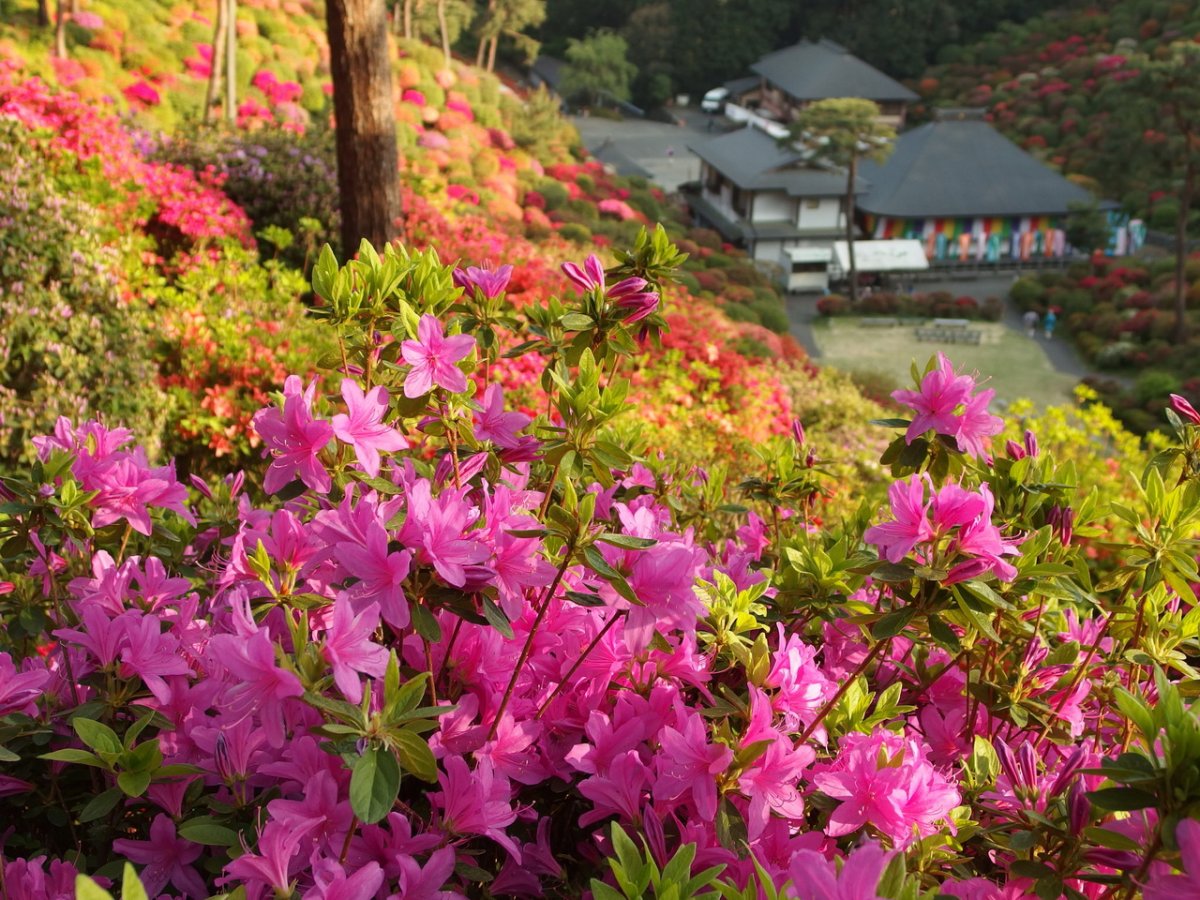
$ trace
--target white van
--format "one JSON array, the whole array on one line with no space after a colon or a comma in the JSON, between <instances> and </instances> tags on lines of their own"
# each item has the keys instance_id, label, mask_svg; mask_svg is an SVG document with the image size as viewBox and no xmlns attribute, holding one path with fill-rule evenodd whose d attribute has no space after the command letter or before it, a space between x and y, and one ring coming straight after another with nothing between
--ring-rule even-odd
<instances>
[{"instance_id":1,"label":"white van","mask_svg":"<svg viewBox=\"0 0 1200 900\"><path fill-rule=\"evenodd\" d=\"M714 114L722 111L725 102L729 94L728 88L720 87L711 90L706 93L703 98L700 105L701 109L705 112Z\"/></svg>"}]
</instances>

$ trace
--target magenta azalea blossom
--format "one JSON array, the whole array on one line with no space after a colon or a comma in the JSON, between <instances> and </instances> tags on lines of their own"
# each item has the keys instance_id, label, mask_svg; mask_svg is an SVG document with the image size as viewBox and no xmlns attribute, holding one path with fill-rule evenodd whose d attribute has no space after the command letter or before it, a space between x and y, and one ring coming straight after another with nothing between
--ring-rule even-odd
<instances>
[{"instance_id":1,"label":"magenta azalea blossom","mask_svg":"<svg viewBox=\"0 0 1200 900\"><path fill-rule=\"evenodd\" d=\"M118 839L111 845L115 852L144 867L139 874L148 896L158 896L169 882L184 896L201 900L209 895L204 881L191 865L202 855L203 847L199 844L177 836L175 824L167 815L158 814L149 828L149 841Z\"/></svg>"},{"instance_id":2,"label":"magenta azalea blossom","mask_svg":"<svg viewBox=\"0 0 1200 900\"><path fill-rule=\"evenodd\" d=\"M264 479L264 490L268 493L276 493L298 475L306 486L319 493L327 493L333 484L318 455L334 438L334 430L328 422L312 418L311 405L315 391L315 383L303 390L301 379L293 375L286 380L284 391L285 400L282 411L275 407L262 408L252 419L254 427L274 457Z\"/></svg>"},{"instance_id":3,"label":"magenta azalea blossom","mask_svg":"<svg viewBox=\"0 0 1200 900\"><path fill-rule=\"evenodd\" d=\"M913 409L917 413L907 430L906 439L910 444L918 437L931 429L943 434L956 434L958 425L956 410L968 400L975 385L974 379L966 375L955 375L952 363L943 353L938 352L938 365L923 377L918 391L900 390L893 392L892 396L896 401Z\"/></svg>"},{"instance_id":4,"label":"magenta azalea blossom","mask_svg":"<svg viewBox=\"0 0 1200 900\"><path fill-rule=\"evenodd\" d=\"M435 386L454 393L464 392L467 388L466 376L455 364L470 354L475 344L475 337L462 334L445 337L441 323L435 316L423 315L418 323L418 339L404 341L400 347L404 360L412 366L404 384L404 394L411 399L428 394Z\"/></svg>"},{"instance_id":5,"label":"magenta azalea blossom","mask_svg":"<svg viewBox=\"0 0 1200 900\"><path fill-rule=\"evenodd\" d=\"M517 433L530 424L530 418L520 412L504 412L503 388L498 384L491 384L485 389L481 409L474 414L475 435L479 441L490 440L499 448L512 449L519 445L520 439Z\"/></svg>"},{"instance_id":6,"label":"magenta azalea blossom","mask_svg":"<svg viewBox=\"0 0 1200 900\"><path fill-rule=\"evenodd\" d=\"M488 299L494 298L505 290L511 277L513 269L512 265L502 265L495 269L491 269L479 267L469 267L465 269L456 269L453 273L453 279L455 284L467 291L477 289Z\"/></svg>"},{"instance_id":7,"label":"magenta azalea blossom","mask_svg":"<svg viewBox=\"0 0 1200 900\"><path fill-rule=\"evenodd\" d=\"M341 392L350 413L333 416L332 425L334 435L340 440L354 447L359 463L367 474L374 477L379 474L381 462L379 451L394 451L408 448L408 441L394 429L382 423L387 412L389 394L379 385L366 394L354 379L347 378L342 381Z\"/></svg>"},{"instance_id":8,"label":"magenta azalea blossom","mask_svg":"<svg viewBox=\"0 0 1200 900\"><path fill-rule=\"evenodd\" d=\"M1200 415L1189 401L1180 395L1173 393L1169 395L1170 405L1178 414L1192 424L1200 424Z\"/></svg>"},{"instance_id":9,"label":"magenta azalea blossom","mask_svg":"<svg viewBox=\"0 0 1200 900\"><path fill-rule=\"evenodd\" d=\"M898 481L889 486L888 494L891 505L893 520L868 528L864 535L864 541L878 546L882 555L890 562L899 563L919 543L930 539L934 532L927 518L930 502L925 500L925 488L928 483L927 476L913 475L907 482Z\"/></svg>"},{"instance_id":10,"label":"magenta azalea blossom","mask_svg":"<svg viewBox=\"0 0 1200 900\"><path fill-rule=\"evenodd\" d=\"M379 604L371 603L356 616L349 598L341 597L334 603L332 620L324 644L324 655L331 665L335 683L348 701L357 704L362 698L362 685L357 673L379 677L383 675L388 664L389 652L382 646L371 641L371 636L379 623Z\"/></svg>"},{"instance_id":11,"label":"magenta azalea blossom","mask_svg":"<svg viewBox=\"0 0 1200 900\"><path fill-rule=\"evenodd\" d=\"M605 273L603 265L595 254L591 254L586 259L582 267L572 262L563 263L561 267L564 273L581 291L586 292L598 289L603 289L605 282Z\"/></svg>"},{"instance_id":12,"label":"magenta azalea blossom","mask_svg":"<svg viewBox=\"0 0 1200 900\"><path fill-rule=\"evenodd\" d=\"M1180 852L1184 875L1156 874L1147 884L1144 891L1144 900L1179 900L1200 897L1200 823L1193 819L1183 819L1176 828L1175 835Z\"/></svg>"}]
</instances>

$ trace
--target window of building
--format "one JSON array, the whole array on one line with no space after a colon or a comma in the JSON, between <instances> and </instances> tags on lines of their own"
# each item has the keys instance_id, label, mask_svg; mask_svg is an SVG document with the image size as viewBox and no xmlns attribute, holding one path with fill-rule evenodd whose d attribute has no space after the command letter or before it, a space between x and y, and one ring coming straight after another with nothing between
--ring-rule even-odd
<instances>
[{"instance_id":1,"label":"window of building","mask_svg":"<svg viewBox=\"0 0 1200 900\"><path fill-rule=\"evenodd\" d=\"M798 261L792 263L791 274L812 273L822 273L826 272L828 263L822 262L808 262Z\"/></svg>"}]
</instances>

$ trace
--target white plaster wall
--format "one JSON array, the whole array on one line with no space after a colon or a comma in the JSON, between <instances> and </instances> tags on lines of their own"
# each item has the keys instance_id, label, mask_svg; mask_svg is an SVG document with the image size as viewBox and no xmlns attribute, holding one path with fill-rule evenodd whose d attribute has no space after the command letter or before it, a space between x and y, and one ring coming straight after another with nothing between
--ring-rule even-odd
<instances>
[{"instance_id":1,"label":"white plaster wall","mask_svg":"<svg viewBox=\"0 0 1200 900\"><path fill-rule=\"evenodd\" d=\"M802 229L832 229L844 226L844 217L841 210L842 204L840 198L820 198L818 206L814 208L809 208L807 199L801 199L798 204L798 215L797 226Z\"/></svg>"},{"instance_id":2,"label":"white plaster wall","mask_svg":"<svg viewBox=\"0 0 1200 900\"><path fill-rule=\"evenodd\" d=\"M782 192L759 192L754 195L753 221L792 221L795 213L795 200Z\"/></svg>"}]
</instances>

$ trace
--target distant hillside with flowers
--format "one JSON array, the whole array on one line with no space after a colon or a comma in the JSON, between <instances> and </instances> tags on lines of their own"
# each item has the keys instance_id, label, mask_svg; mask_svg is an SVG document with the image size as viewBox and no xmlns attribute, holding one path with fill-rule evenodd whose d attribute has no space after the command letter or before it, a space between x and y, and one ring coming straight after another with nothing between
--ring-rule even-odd
<instances>
[{"instance_id":1,"label":"distant hillside with flowers","mask_svg":"<svg viewBox=\"0 0 1200 900\"><path fill-rule=\"evenodd\" d=\"M1148 183L1113 138L1129 127L1121 120L1122 107L1130 102L1120 91L1121 85L1139 76L1137 58L1165 59L1172 44L1193 42L1200 38L1200 10L1196 4L1166 0L1116 0L1110 3L1063 4L1021 25L1007 23L987 38L970 45L943 49L942 61L914 85L928 106L975 106L987 108L990 119L1008 136L1100 194L1128 205L1137 215L1148 216L1151 225L1170 231L1177 208L1170 183ZM1152 128L1129 137L1151 144L1163 138ZM1173 123L1160 123L1159 131L1169 131Z\"/></svg>"}]
</instances>

